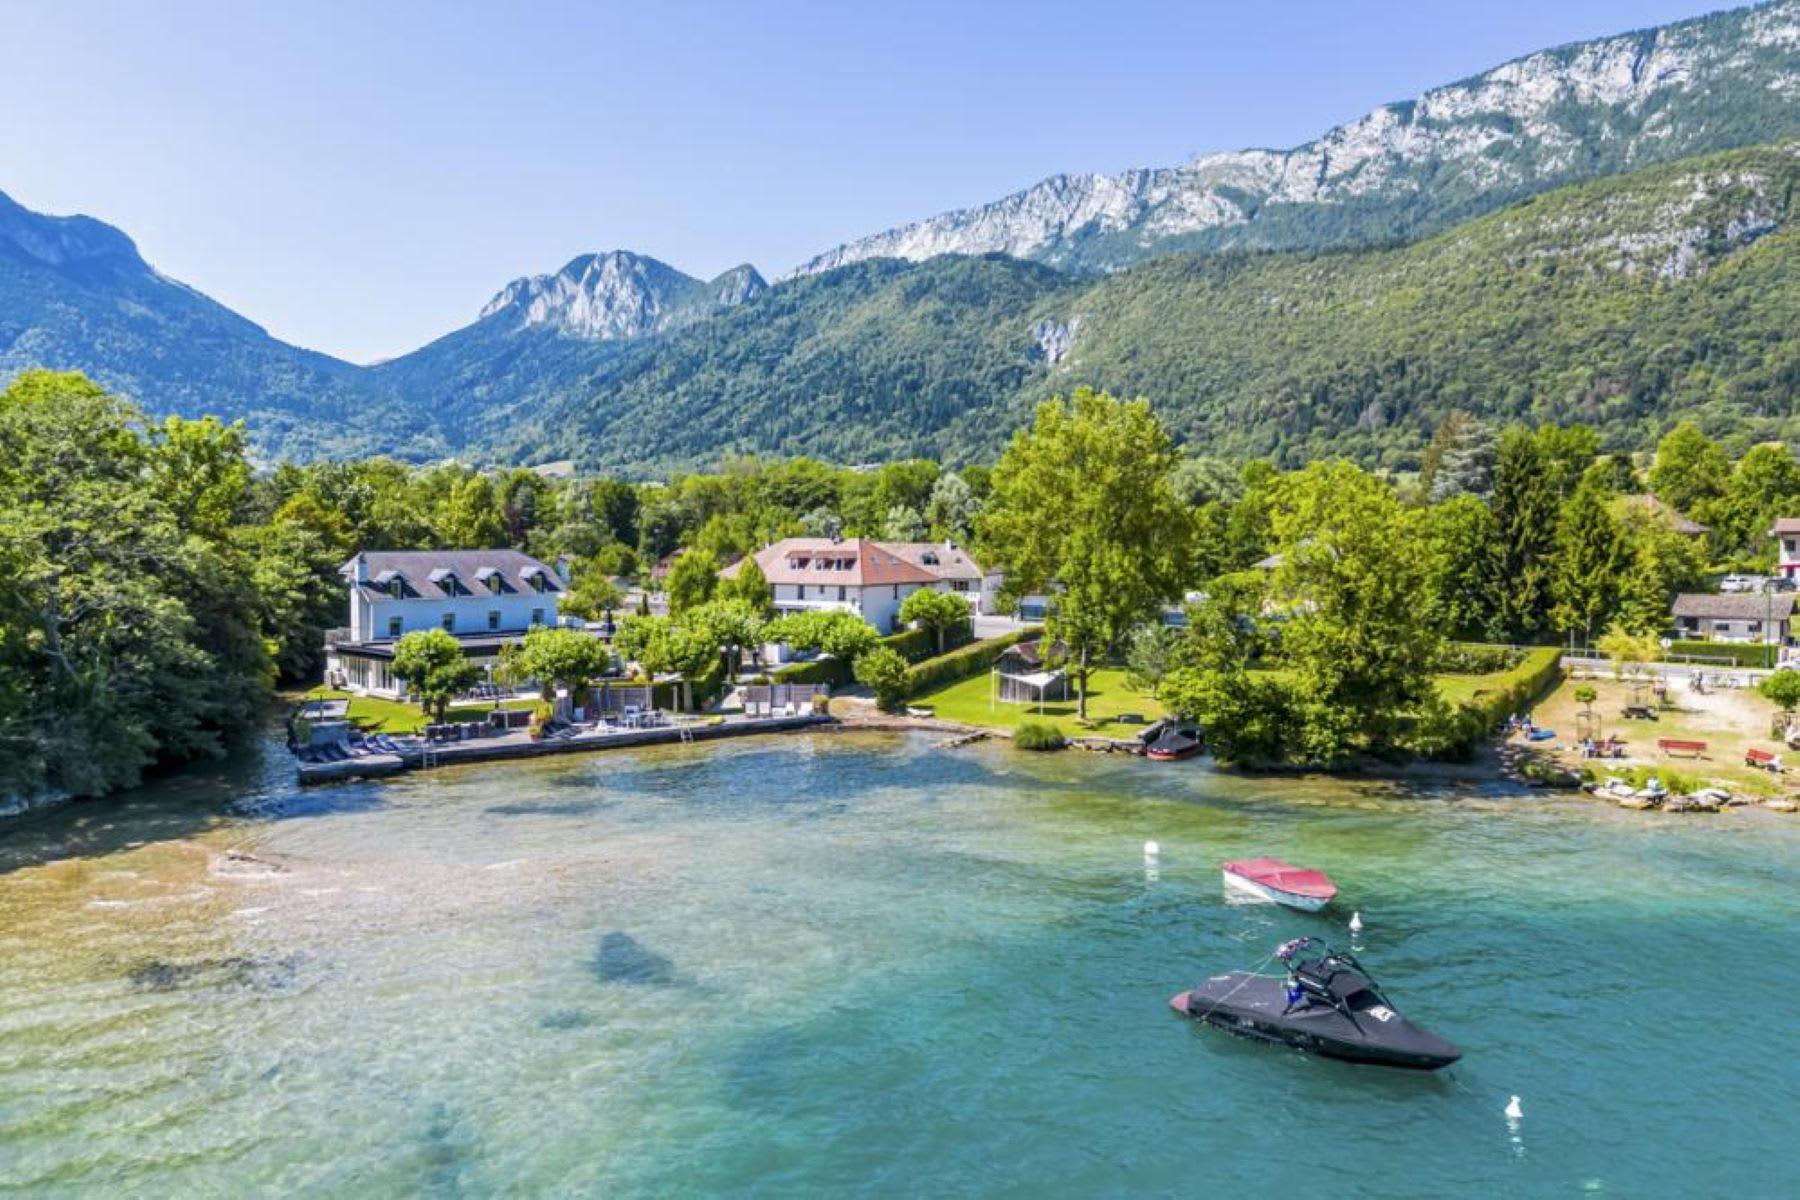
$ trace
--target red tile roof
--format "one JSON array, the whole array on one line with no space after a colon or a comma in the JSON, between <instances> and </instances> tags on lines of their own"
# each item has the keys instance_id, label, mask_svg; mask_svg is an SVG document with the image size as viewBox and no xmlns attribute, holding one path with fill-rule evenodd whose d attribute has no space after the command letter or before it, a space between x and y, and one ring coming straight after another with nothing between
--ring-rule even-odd
<instances>
[{"instance_id":1,"label":"red tile roof","mask_svg":"<svg viewBox=\"0 0 1800 1200\"><path fill-rule=\"evenodd\" d=\"M829 585L866 587L904 584L931 585L941 577L869 539L789 538L769 545L753 556L771 585ZM735 578L742 564L734 564L720 573L727 578Z\"/></svg>"}]
</instances>

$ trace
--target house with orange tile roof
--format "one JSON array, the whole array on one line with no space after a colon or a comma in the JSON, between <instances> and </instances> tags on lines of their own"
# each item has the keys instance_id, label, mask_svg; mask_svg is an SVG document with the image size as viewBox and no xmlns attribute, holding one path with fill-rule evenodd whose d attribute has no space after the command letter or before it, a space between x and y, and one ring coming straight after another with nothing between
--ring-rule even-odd
<instances>
[{"instance_id":1,"label":"house with orange tile roof","mask_svg":"<svg viewBox=\"0 0 1800 1200\"><path fill-rule=\"evenodd\" d=\"M752 555L768 581L775 611L785 613L822 609L838 609L856 613L883 635L896 631L899 609L907 596L925 587L967 596L973 610L980 601L986 576L963 550L940 543L886 543L869 539L783 538ZM735 578L742 565L738 562L720 572L723 578Z\"/></svg>"}]
</instances>

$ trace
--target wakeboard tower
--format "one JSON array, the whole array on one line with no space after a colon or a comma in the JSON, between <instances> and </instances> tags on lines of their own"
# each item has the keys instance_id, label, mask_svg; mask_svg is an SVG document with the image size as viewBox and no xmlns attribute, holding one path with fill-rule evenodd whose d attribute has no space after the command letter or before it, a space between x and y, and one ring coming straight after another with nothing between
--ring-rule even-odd
<instances>
[{"instance_id":1,"label":"wakeboard tower","mask_svg":"<svg viewBox=\"0 0 1800 1200\"><path fill-rule=\"evenodd\" d=\"M1301 937L1282 944L1273 954L1288 969L1285 978L1236 971L1214 976L1170 999L1174 1011L1246 1038L1289 1045L1305 1051L1352 1062L1432 1071L1457 1061L1462 1054L1455 1045L1409 1022L1390 1005L1380 988L1350 952L1333 950L1318 938Z\"/></svg>"}]
</instances>

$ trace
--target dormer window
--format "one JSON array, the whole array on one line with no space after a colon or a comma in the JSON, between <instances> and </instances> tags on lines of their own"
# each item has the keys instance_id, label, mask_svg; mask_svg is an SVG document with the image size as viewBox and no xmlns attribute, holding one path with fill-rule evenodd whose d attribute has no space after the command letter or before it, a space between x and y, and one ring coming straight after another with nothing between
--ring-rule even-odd
<instances>
[{"instance_id":1,"label":"dormer window","mask_svg":"<svg viewBox=\"0 0 1800 1200\"><path fill-rule=\"evenodd\" d=\"M939 558L935 552L927 552L922 555L922 562L924 565L933 566L939 565Z\"/></svg>"},{"instance_id":2,"label":"dormer window","mask_svg":"<svg viewBox=\"0 0 1800 1200\"><path fill-rule=\"evenodd\" d=\"M401 577L395 576L388 581L388 592L391 597L395 599L400 599L404 598L404 582Z\"/></svg>"}]
</instances>

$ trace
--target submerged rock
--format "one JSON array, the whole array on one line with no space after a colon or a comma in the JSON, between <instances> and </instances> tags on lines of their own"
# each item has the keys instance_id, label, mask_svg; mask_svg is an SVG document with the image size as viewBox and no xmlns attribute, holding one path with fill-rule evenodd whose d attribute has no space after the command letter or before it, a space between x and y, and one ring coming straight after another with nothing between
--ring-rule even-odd
<instances>
[{"instance_id":1,"label":"submerged rock","mask_svg":"<svg viewBox=\"0 0 1800 1200\"><path fill-rule=\"evenodd\" d=\"M166 992L190 986L213 986L245 988L262 991L284 990L293 984L301 961L299 956L273 957L236 955L183 962L149 959L127 970L126 977L133 987L143 991Z\"/></svg>"},{"instance_id":2,"label":"submerged rock","mask_svg":"<svg viewBox=\"0 0 1800 1200\"><path fill-rule=\"evenodd\" d=\"M630 935L621 931L612 931L603 936L593 964L594 973L604 982L646 986L665 986L674 982L674 968L671 960L647 948Z\"/></svg>"}]
</instances>

